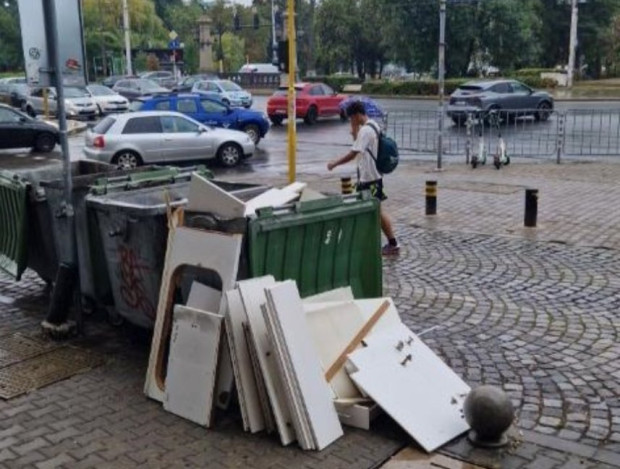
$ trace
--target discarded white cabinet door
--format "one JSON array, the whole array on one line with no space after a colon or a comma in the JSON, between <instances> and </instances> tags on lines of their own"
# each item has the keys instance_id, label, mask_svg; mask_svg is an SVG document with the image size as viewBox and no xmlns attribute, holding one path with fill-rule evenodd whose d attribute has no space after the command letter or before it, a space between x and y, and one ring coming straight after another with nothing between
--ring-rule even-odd
<instances>
[{"instance_id":1,"label":"discarded white cabinet door","mask_svg":"<svg viewBox=\"0 0 620 469\"><path fill-rule=\"evenodd\" d=\"M303 298L304 305L312 303L317 303L336 302L354 300L352 289L350 286L347 286L327 291Z\"/></svg>"},{"instance_id":2,"label":"discarded white cabinet door","mask_svg":"<svg viewBox=\"0 0 620 469\"><path fill-rule=\"evenodd\" d=\"M234 384L234 377L229 349L226 337L224 336L219 358L215 397L216 395L215 403L217 407L225 410L229 405ZM193 281L191 287L187 301L187 306L193 308L204 311L220 311L222 299L222 292L199 282Z\"/></svg>"},{"instance_id":3,"label":"discarded white cabinet door","mask_svg":"<svg viewBox=\"0 0 620 469\"><path fill-rule=\"evenodd\" d=\"M172 306L176 277L180 276L182 266L191 266L211 270L217 273L221 279L223 290L227 291L233 287L236 280L242 241L242 235L206 231L184 227L178 227L170 232L171 240L163 269L161 287L144 391L147 396L158 401L163 401L165 388L165 383L163 378L165 365L164 354L165 344L170 332L172 315ZM215 312L223 316L222 306Z\"/></svg>"},{"instance_id":4,"label":"discarded white cabinet door","mask_svg":"<svg viewBox=\"0 0 620 469\"><path fill-rule=\"evenodd\" d=\"M280 357L282 367L288 369L293 380L294 389L300 399L297 403L303 410L317 450L322 450L344 434L334 406L332 394L324 375L317 352L311 339L308 334L308 326L301 299L295 281L286 281L266 289L268 303L267 314L272 318L273 331L281 340L282 347L280 351L284 352Z\"/></svg>"},{"instance_id":5,"label":"discarded white cabinet door","mask_svg":"<svg viewBox=\"0 0 620 469\"><path fill-rule=\"evenodd\" d=\"M293 442L296 438L290 411L284 392L282 380L273 356L272 345L269 340L266 326L260 306L266 303L265 289L276 284L273 276L266 276L237 282L248 319L249 328L258 360L260 368L282 444L287 445Z\"/></svg>"},{"instance_id":6,"label":"discarded white cabinet door","mask_svg":"<svg viewBox=\"0 0 620 469\"><path fill-rule=\"evenodd\" d=\"M227 305L226 320L226 329L231 355L239 403L244 426L244 430L254 433L266 429L256 381L255 380L252 362L246 341L243 324L248 322L239 291L235 289L226 292Z\"/></svg>"},{"instance_id":7,"label":"discarded white cabinet door","mask_svg":"<svg viewBox=\"0 0 620 469\"><path fill-rule=\"evenodd\" d=\"M193 280L189 293L186 306L200 310L217 312L220 310L220 306L222 299L222 292L209 286Z\"/></svg>"},{"instance_id":8,"label":"discarded white cabinet door","mask_svg":"<svg viewBox=\"0 0 620 469\"><path fill-rule=\"evenodd\" d=\"M469 429L462 412L463 402L470 390L469 386L457 375L429 348L412 332L402 324L369 336L364 342L368 346L358 349L349 356L348 370L353 381L423 447L427 452L431 452Z\"/></svg>"},{"instance_id":9,"label":"discarded white cabinet door","mask_svg":"<svg viewBox=\"0 0 620 469\"><path fill-rule=\"evenodd\" d=\"M165 398L163 402L164 409L170 412L201 425L209 427L212 419L213 402L223 318L219 315L179 305L174 307L174 315L166 384Z\"/></svg>"},{"instance_id":10,"label":"discarded white cabinet door","mask_svg":"<svg viewBox=\"0 0 620 469\"><path fill-rule=\"evenodd\" d=\"M389 301L390 305L388 309L370 331L369 335L402 323L392 300L388 298L316 303L304 303L309 329L325 372L330 367L346 347L384 301ZM355 398L361 395L359 391L343 367L335 375L329 383L337 398Z\"/></svg>"},{"instance_id":11,"label":"discarded white cabinet door","mask_svg":"<svg viewBox=\"0 0 620 469\"><path fill-rule=\"evenodd\" d=\"M244 202L197 173L193 173L191 177L187 210L192 211L212 214L225 219L243 218L245 215L245 204Z\"/></svg>"}]
</instances>

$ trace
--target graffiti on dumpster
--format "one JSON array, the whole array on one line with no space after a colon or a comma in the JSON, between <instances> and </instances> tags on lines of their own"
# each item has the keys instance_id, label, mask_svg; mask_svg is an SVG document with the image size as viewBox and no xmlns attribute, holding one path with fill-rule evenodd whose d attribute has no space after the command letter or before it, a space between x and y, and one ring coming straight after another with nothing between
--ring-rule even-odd
<instances>
[{"instance_id":1,"label":"graffiti on dumpster","mask_svg":"<svg viewBox=\"0 0 620 469\"><path fill-rule=\"evenodd\" d=\"M152 303L148 297L144 287L144 281L145 275L149 270L148 266L141 264L138 257L132 249L122 245L119 247L120 261L121 287L120 290L122 298L129 307L140 311L148 317L155 318L155 309Z\"/></svg>"}]
</instances>

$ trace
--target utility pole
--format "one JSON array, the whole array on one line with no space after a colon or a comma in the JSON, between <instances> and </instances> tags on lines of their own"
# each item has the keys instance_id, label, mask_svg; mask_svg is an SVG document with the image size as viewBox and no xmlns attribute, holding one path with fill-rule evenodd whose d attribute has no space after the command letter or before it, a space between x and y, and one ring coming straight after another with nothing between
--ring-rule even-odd
<instances>
[{"instance_id":1,"label":"utility pole","mask_svg":"<svg viewBox=\"0 0 620 469\"><path fill-rule=\"evenodd\" d=\"M128 5L128 0L123 0L123 24L125 45L126 61L126 71L127 75L133 75L132 64L131 51L130 28L129 10Z\"/></svg>"},{"instance_id":2,"label":"utility pole","mask_svg":"<svg viewBox=\"0 0 620 469\"><path fill-rule=\"evenodd\" d=\"M278 47L276 33L276 12L277 6L275 6L275 0L271 0L271 9L272 43L272 64L276 65L278 62Z\"/></svg>"},{"instance_id":3,"label":"utility pole","mask_svg":"<svg viewBox=\"0 0 620 469\"><path fill-rule=\"evenodd\" d=\"M64 189L62 205L58 215L64 234L63 239L64 243L59 258L60 264L57 274L52 298L46 320L41 324L44 329L53 333L71 330L67 321L68 311L74 291L75 280L78 276L78 270L75 229L75 218L73 204L73 185L67 133L67 123L65 107L63 75L59 47L56 1L52 0L43 0L42 4L44 13L46 41L49 52L49 65L51 69L52 83L56 90L57 103L57 113L59 132L59 142L61 146L63 166L63 181ZM79 304L78 311L82 311Z\"/></svg>"},{"instance_id":4,"label":"utility pole","mask_svg":"<svg viewBox=\"0 0 620 469\"><path fill-rule=\"evenodd\" d=\"M296 95L295 91L296 63L296 42L295 19L295 0L288 0L288 10L287 25L289 69L288 75L288 150L289 182L294 182L296 178Z\"/></svg>"},{"instance_id":5,"label":"utility pole","mask_svg":"<svg viewBox=\"0 0 620 469\"><path fill-rule=\"evenodd\" d=\"M572 0L571 9L571 18L570 35L569 54L567 76L567 84L568 88L572 88L573 84L574 77L575 61L577 44L578 40L577 37L578 15L578 0Z\"/></svg>"},{"instance_id":6,"label":"utility pole","mask_svg":"<svg viewBox=\"0 0 620 469\"><path fill-rule=\"evenodd\" d=\"M444 104L445 82L445 40L446 18L446 0L440 0L440 25L439 42L438 65L439 108L438 111L438 137L437 160L437 170L442 170L443 145L444 121Z\"/></svg>"},{"instance_id":7,"label":"utility pole","mask_svg":"<svg viewBox=\"0 0 620 469\"><path fill-rule=\"evenodd\" d=\"M102 0L98 0L97 4L98 6L98 11L100 19L99 29L100 35L100 46L102 62L102 74L105 78L108 74L107 73L106 48L105 50L105 39L103 35L103 23L104 25L103 17L103 13L101 5ZM95 72L96 75L96 69Z\"/></svg>"}]
</instances>

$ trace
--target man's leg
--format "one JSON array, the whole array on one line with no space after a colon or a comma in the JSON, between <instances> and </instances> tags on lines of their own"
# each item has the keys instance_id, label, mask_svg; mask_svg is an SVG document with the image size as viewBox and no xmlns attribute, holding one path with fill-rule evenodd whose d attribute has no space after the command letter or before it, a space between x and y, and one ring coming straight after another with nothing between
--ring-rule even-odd
<instances>
[{"instance_id":1,"label":"man's leg","mask_svg":"<svg viewBox=\"0 0 620 469\"><path fill-rule=\"evenodd\" d=\"M382 205L380 211L381 224L381 228L384 234L388 240L388 244L382 248L382 255L395 255L399 253L400 248L396 239L394 233L390 217L387 214Z\"/></svg>"},{"instance_id":2,"label":"man's leg","mask_svg":"<svg viewBox=\"0 0 620 469\"><path fill-rule=\"evenodd\" d=\"M381 206L380 211L381 224L381 228L384 234L388 240L395 239L393 228L390 217L387 214L383 206Z\"/></svg>"}]
</instances>

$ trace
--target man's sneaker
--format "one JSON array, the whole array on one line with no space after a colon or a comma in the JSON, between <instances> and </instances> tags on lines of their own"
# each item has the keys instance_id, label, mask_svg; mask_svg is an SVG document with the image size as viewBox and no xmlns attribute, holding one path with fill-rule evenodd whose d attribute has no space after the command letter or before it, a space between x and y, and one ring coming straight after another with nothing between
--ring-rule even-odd
<instances>
[{"instance_id":1,"label":"man's sneaker","mask_svg":"<svg viewBox=\"0 0 620 469\"><path fill-rule=\"evenodd\" d=\"M397 245L395 246L388 244L386 244L382 249L382 255L387 256L398 255L400 251L400 246Z\"/></svg>"}]
</instances>

